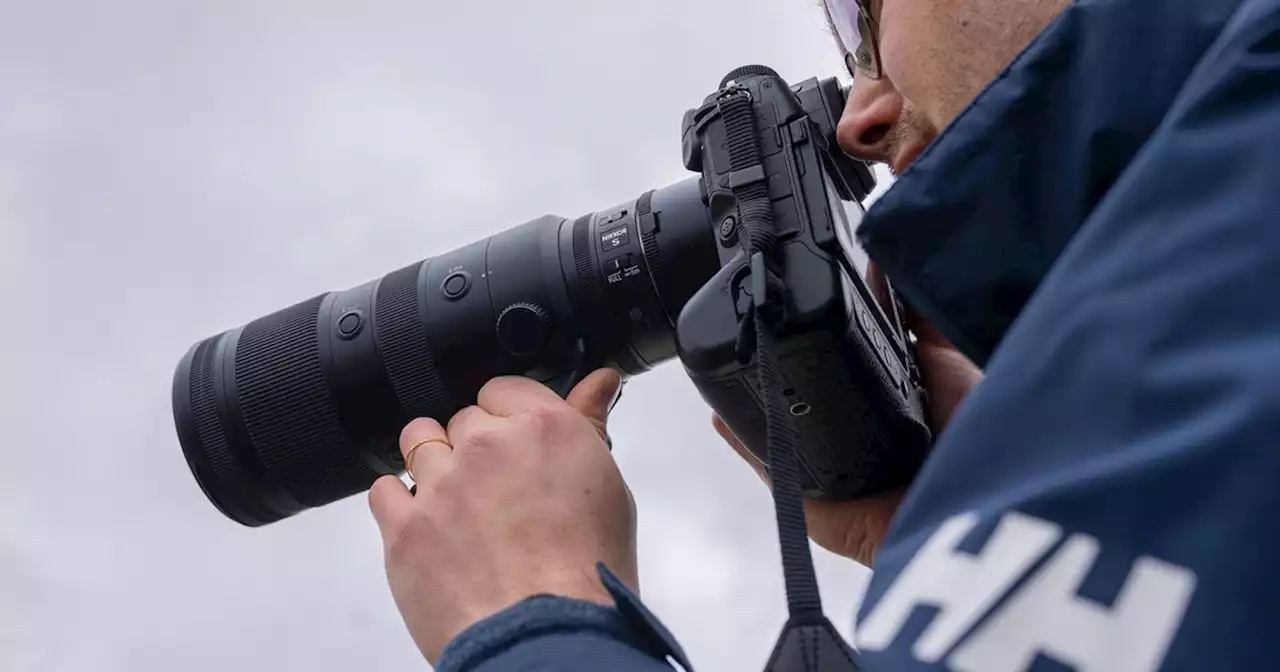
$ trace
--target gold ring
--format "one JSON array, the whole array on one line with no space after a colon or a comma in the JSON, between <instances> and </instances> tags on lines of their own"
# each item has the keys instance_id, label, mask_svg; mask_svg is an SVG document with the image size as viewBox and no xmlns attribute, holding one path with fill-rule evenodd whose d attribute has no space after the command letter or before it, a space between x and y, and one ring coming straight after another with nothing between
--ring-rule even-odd
<instances>
[{"instance_id":1,"label":"gold ring","mask_svg":"<svg viewBox=\"0 0 1280 672\"><path fill-rule=\"evenodd\" d=\"M405 470L411 479L416 483L418 479L414 475L411 466L412 459L417 450L422 446L432 443L440 443L446 445L452 450L453 446L443 439L434 438L424 440L419 442L410 448L404 456Z\"/></svg>"}]
</instances>

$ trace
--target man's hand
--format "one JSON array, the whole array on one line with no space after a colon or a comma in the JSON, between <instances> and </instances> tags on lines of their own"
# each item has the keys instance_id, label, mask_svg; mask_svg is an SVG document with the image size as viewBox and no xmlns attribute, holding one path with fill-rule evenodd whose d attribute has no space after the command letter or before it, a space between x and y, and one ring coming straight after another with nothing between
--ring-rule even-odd
<instances>
[{"instance_id":1,"label":"man's hand","mask_svg":"<svg viewBox=\"0 0 1280 672\"><path fill-rule=\"evenodd\" d=\"M806 517L811 539L827 550L850 558L870 567L906 490L900 490L853 501L806 500ZM907 326L917 337L916 350L923 373L929 400L929 424L936 437L941 433L966 395L981 380L982 372L934 328L908 311ZM719 416L713 416L713 425L717 431L754 470L768 486L769 480L762 464L744 447ZM868 268L868 284L882 306L888 306L889 296L883 276L873 264Z\"/></svg>"},{"instance_id":2,"label":"man's hand","mask_svg":"<svg viewBox=\"0 0 1280 672\"><path fill-rule=\"evenodd\" d=\"M416 478L416 496L395 476L382 477L372 488L369 502L382 534L390 589L413 639L430 662L435 663L448 642L470 625L535 594L554 594L613 606L613 601L597 579L595 564L602 561L633 589L638 591L635 505L605 443L606 417L621 382L616 372L603 369L581 382L565 400L543 385L529 379L509 377L492 380L479 392L477 405L459 412L445 429L431 419L416 419L401 433L401 450L412 460L409 469Z\"/></svg>"}]
</instances>

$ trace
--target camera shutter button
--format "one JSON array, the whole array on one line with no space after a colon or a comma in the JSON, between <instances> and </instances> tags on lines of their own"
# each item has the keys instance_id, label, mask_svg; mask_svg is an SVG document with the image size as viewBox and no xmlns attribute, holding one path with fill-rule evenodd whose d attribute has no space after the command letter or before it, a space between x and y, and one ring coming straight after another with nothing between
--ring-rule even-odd
<instances>
[{"instance_id":1,"label":"camera shutter button","mask_svg":"<svg viewBox=\"0 0 1280 672\"><path fill-rule=\"evenodd\" d=\"M545 308L534 303L520 302L508 306L500 314L497 321L496 330L499 343L504 350L513 356L527 356L535 354L541 350L547 342L552 326L551 316Z\"/></svg>"}]
</instances>

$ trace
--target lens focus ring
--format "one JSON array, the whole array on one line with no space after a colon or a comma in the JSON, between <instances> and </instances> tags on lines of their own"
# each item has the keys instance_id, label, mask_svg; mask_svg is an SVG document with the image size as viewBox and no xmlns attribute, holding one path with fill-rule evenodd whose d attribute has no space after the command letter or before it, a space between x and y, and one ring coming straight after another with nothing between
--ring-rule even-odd
<instances>
[{"instance_id":1,"label":"lens focus ring","mask_svg":"<svg viewBox=\"0 0 1280 672\"><path fill-rule=\"evenodd\" d=\"M426 263L417 263L389 274L380 284L377 297L376 335L378 346L397 397L408 418L433 417L448 407L447 397L428 343L425 316L420 316L419 303L419 276Z\"/></svg>"},{"instance_id":2,"label":"lens focus ring","mask_svg":"<svg viewBox=\"0 0 1280 672\"><path fill-rule=\"evenodd\" d=\"M320 506L367 489L378 476L353 448L343 431L320 366L317 328L318 312L323 297L317 297L246 325L235 351L235 383L248 436L266 468L295 499L310 507Z\"/></svg>"}]
</instances>

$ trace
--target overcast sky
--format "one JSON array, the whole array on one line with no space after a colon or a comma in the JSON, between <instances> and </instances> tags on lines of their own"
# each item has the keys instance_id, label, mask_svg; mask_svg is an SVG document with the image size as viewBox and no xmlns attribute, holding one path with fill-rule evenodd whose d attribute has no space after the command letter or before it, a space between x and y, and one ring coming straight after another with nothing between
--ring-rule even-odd
<instances>
[{"instance_id":1,"label":"overcast sky","mask_svg":"<svg viewBox=\"0 0 1280 672\"><path fill-rule=\"evenodd\" d=\"M288 0L117 0L108 3L0 0L0 286L6 291L0 340L5 375L0 413L0 668L8 672L328 671L425 669L398 618L384 581L380 541L362 496L255 531L233 524L208 504L188 473L173 431L169 397L173 366L193 341L327 290L346 288L548 212L573 217L685 177L679 158L681 116L737 65L763 61L794 81L841 69L817 4L809 0L719 0L423 2ZM613 420L616 454L640 505L643 596L681 639L700 671L760 669L785 616L771 505L764 487L714 434L704 405L675 363L632 382ZM846 634L867 574L850 562L817 554L827 611Z\"/></svg>"}]
</instances>

